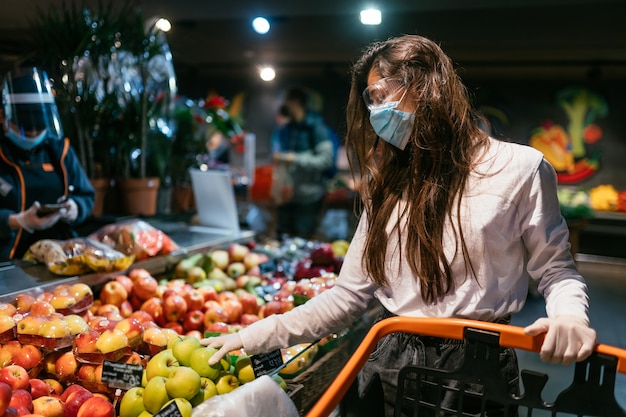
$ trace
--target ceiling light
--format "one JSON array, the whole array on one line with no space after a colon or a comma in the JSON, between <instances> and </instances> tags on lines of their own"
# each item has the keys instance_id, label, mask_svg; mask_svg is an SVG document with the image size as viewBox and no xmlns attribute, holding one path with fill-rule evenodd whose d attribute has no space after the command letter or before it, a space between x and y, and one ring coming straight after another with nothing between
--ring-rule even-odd
<instances>
[{"instance_id":1,"label":"ceiling light","mask_svg":"<svg viewBox=\"0 0 626 417\"><path fill-rule=\"evenodd\" d=\"M258 17L253 20L252 25L254 30L259 34L266 34L270 29L270 25L269 21L265 18L261 17Z\"/></svg>"},{"instance_id":2,"label":"ceiling light","mask_svg":"<svg viewBox=\"0 0 626 417\"><path fill-rule=\"evenodd\" d=\"M170 22L168 19L164 18L159 18L156 22L155 24L156 28L164 32L166 32L170 31L172 27Z\"/></svg>"},{"instance_id":3,"label":"ceiling light","mask_svg":"<svg viewBox=\"0 0 626 417\"><path fill-rule=\"evenodd\" d=\"M276 74L274 68L270 66L264 66L259 69L259 74L260 78L264 81L271 81L275 79Z\"/></svg>"},{"instance_id":4,"label":"ceiling light","mask_svg":"<svg viewBox=\"0 0 626 417\"><path fill-rule=\"evenodd\" d=\"M360 19L362 24L367 25L377 25L381 24L382 20L381 11L377 9L367 9L360 12Z\"/></svg>"}]
</instances>

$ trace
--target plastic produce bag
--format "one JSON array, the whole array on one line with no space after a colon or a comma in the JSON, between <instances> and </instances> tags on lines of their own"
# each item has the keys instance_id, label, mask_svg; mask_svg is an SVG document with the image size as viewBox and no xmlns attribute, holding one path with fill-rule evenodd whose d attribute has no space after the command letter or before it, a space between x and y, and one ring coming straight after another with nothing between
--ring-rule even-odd
<instances>
[{"instance_id":1,"label":"plastic produce bag","mask_svg":"<svg viewBox=\"0 0 626 417\"><path fill-rule=\"evenodd\" d=\"M295 405L286 392L271 377L264 375L239 387L230 393L212 397L192 409L192 417L244 417L261 416L284 417L298 417L299 415Z\"/></svg>"},{"instance_id":2,"label":"plastic produce bag","mask_svg":"<svg viewBox=\"0 0 626 417\"><path fill-rule=\"evenodd\" d=\"M24 257L24 260L45 263L50 271L58 275L70 276L83 274L91 271L96 272L106 272L121 271L126 269L134 262L134 256L125 254L97 241L85 238L76 238L67 240L55 240L45 239L38 241L31 245Z\"/></svg>"},{"instance_id":3,"label":"plastic produce bag","mask_svg":"<svg viewBox=\"0 0 626 417\"><path fill-rule=\"evenodd\" d=\"M151 257L170 254L173 250L178 249L178 245L165 233L146 222L138 219L134 219L106 225L88 237L90 238L99 241L125 254L134 256L136 260L144 260Z\"/></svg>"}]
</instances>

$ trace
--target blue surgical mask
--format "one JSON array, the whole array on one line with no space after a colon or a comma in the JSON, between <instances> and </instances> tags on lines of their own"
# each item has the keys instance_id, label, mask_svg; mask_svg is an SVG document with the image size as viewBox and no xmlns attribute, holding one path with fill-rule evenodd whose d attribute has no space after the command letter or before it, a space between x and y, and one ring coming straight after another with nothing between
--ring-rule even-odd
<instances>
[{"instance_id":1,"label":"blue surgical mask","mask_svg":"<svg viewBox=\"0 0 626 417\"><path fill-rule=\"evenodd\" d=\"M384 140L399 149L404 150L409 140L413 125L414 119L414 114L405 112L396 109L400 101L395 101L381 104L381 105L370 108L370 122L377 135Z\"/></svg>"},{"instance_id":2,"label":"blue surgical mask","mask_svg":"<svg viewBox=\"0 0 626 417\"><path fill-rule=\"evenodd\" d=\"M15 145L24 150L30 150L36 147L46 139L47 135L47 129L45 129L38 135L34 137L28 137L21 135L15 131L10 128L6 134L7 138L12 141Z\"/></svg>"}]
</instances>

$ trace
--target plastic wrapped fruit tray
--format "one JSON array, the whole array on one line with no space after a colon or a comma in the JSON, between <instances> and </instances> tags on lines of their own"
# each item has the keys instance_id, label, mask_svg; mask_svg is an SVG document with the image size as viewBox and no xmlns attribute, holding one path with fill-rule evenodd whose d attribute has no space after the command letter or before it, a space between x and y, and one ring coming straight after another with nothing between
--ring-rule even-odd
<instances>
[{"instance_id":1,"label":"plastic wrapped fruit tray","mask_svg":"<svg viewBox=\"0 0 626 417\"><path fill-rule=\"evenodd\" d=\"M21 334L17 333L17 340L23 345L29 344L46 349L51 350L57 350L65 348L71 346L74 336L71 335L59 338L50 338L38 335L26 334Z\"/></svg>"},{"instance_id":2,"label":"plastic wrapped fruit tray","mask_svg":"<svg viewBox=\"0 0 626 417\"><path fill-rule=\"evenodd\" d=\"M76 314L80 314L84 312L93 305L94 300L94 296L91 294L86 296L69 307L65 308L56 309L56 312L60 313L64 315Z\"/></svg>"},{"instance_id":3,"label":"plastic wrapped fruit tray","mask_svg":"<svg viewBox=\"0 0 626 417\"><path fill-rule=\"evenodd\" d=\"M132 353L132 349L129 345L124 347L107 353L93 352L80 352L74 347L73 349L74 355L77 361L81 363L88 364L97 365L102 364L105 360L108 361L117 362L124 358Z\"/></svg>"},{"instance_id":4,"label":"plastic wrapped fruit tray","mask_svg":"<svg viewBox=\"0 0 626 417\"><path fill-rule=\"evenodd\" d=\"M17 326L13 326L13 327L6 330L0 333L0 344L3 344L16 339L17 335Z\"/></svg>"}]
</instances>

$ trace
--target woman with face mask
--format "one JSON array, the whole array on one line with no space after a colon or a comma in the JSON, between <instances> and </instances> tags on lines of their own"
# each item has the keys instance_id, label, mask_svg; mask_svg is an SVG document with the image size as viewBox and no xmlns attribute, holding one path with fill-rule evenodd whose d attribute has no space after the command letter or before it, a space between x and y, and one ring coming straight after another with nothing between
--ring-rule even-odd
<instances>
[{"instance_id":1,"label":"woman with face mask","mask_svg":"<svg viewBox=\"0 0 626 417\"><path fill-rule=\"evenodd\" d=\"M204 339L203 344L221 349L213 359L242 346L252 354L313 340L347 326L364 312L373 298L383 307L382 317L399 316L461 318L504 323L523 308L531 279L545 298L547 315L526 327L528 335L546 334L540 354L544 361L567 364L587 358L596 344L596 332L589 327L587 288L570 254L567 225L560 213L556 190L556 174L540 153L530 147L494 140L479 128L481 118L471 106L466 89L455 72L452 63L438 45L424 37L407 35L371 45L354 65L347 111L347 142L352 168L357 167L363 211L335 286L292 311L268 317L232 335ZM381 377L388 414L393 413L399 368L412 364L455 370L463 358L464 342L396 333L383 337L360 374L361 388L377 373ZM512 349L502 349L500 367L512 393L519 393L517 360ZM494 409L488 415L502 415L502 410ZM468 403L466 413L475 412Z\"/></svg>"},{"instance_id":2,"label":"woman with face mask","mask_svg":"<svg viewBox=\"0 0 626 417\"><path fill-rule=\"evenodd\" d=\"M84 221L90 214L93 206L95 193L68 140L63 137L63 132L51 87L47 75L36 68L26 68L7 74L2 83L2 105L0 115L0 259L13 259L22 257L31 244L42 239L67 239L73 237L72 226Z\"/></svg>"}]
</instances>

